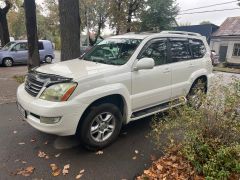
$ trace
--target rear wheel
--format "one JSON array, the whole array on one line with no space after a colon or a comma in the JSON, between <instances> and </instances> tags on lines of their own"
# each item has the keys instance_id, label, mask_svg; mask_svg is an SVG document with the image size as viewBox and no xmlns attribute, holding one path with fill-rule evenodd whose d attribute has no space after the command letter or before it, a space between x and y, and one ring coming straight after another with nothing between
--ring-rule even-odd
<instances>
[{"instance_id":1,"label":"rear wheel","mask_svg":"<svg viewBox=\"0 0 240 180\"><path fill-rule=\"evenodd\" d=\"M202 105L204 96L207 92L207 82L202 79L197 79L199 80L196 80L191 88L191 89L187 97L189 105L195 108L199 108Z\"/></svg>"},{"instance_id":2,"label":"rear wheel","mask_svg":"<svg viewBox=\"0 0 240 180\"><path fill-rule=\"evenodd\" d=\"M106 103L98 106L95 106L91 107L89 112L86 116L82 121L79 127L77 132L80 137L81 141L85 148L89 150L98 150L103 148L111 144L118 136L120 132L122 125L122 115L120 111L117 106L113 105L115 104Z\"/></svg>"},{"instance_id":3,"label":"rear wheel","mask_svg":"<svg viewBox=\"0 0 240 180\"><path fill-rule=\"evenodd\" d=\"M13 60L9 58L5 58L3 61L3 65L6 67L12 67L13 65Z\"/></svg>"},{"instance_id":4,"label":"rear wheel","mask_svg":"<svg viewBox=\"0 0 240 180\"><path fill-rule=\"evenodd\" d=\"M46 56L45 58L45 62L48 63L52 63L53 58L50 56Z\"/></svg>"}]
</instances>

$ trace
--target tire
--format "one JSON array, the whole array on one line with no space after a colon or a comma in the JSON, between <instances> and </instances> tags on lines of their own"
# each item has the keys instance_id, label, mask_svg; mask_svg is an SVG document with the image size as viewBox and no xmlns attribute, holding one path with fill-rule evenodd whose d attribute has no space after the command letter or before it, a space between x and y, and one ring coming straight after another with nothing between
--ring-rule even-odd
<instances>
[{"instance_id":1,"label":"tire","mask_svg":"<svg viewBox=\"0 0 240 180\"><path fill-rule=\"evenodd\" d=\"M12 67L13 65L13 60L9 58L5 58L3 61L3 65L6 67Z\"/></svg>"},{"instance_id":2,"label":"tire","mask_svg":"<svg viewBox=\"0 0 240 180\"><path fill-rule=\"evenodd\" d=\"M53 58L50 56L46 56L45 58L45 62L50 64L51 63L52 63Z\"/></svg>"},{"instance_id":3,"label":"tire","mask_svg":"<svg viewBox=\"0 0 240 180\"><path fill-rule=\"evenodd\" d=\"M196 80L192 86L188 95L187 96L188 104L192 107L196 109L200 108L203 102L204 95L207 93L207 82L202 79L197 79L199 80Z\"/></svg>"},{"instance_id":4,"label":"tire","mask_svg":"<svg viewBox=\"0 0 240 180\"><path fill-rule=\"evenodd\" d=\"M89 113L81 120L80 125L78 129L77 134L80 138L82 145L87 149L93 151L99 150L104 148L108 146L114 142L118 136L120 132L122 125L122 115L118 107L113 104L107 103L98 106L94 106L90 108Z\"/></svg>"}]
</instances>

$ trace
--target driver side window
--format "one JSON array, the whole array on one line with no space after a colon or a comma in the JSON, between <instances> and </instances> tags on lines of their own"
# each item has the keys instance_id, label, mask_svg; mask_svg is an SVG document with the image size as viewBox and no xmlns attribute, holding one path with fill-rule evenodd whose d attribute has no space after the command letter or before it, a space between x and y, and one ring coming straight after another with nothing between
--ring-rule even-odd
<instances>
[{"instance_id":1,"label":"driver side window","mask_svg":"<svg viewBox=\"0 0 240 180\"><path fill-rule=\"evenodd\" d=\"M12 51L27 51L28 49L27 43L20 43L16 45L12 48Z\"/></svg>"},{"instance_id":2,"label":"driver side window","mask_svg":"<svg viewBox=\"0 0 240 180\"><path fill-rule=\"evenodd\" d=\"M154 59L155 63L155 66L157 66L165 64L167 59L167 46L166 41L162 40L157 40L153 42L143 51L143 52L140 57L142 58L146 58L145 57Z\"/></svg>"}]
</instances>

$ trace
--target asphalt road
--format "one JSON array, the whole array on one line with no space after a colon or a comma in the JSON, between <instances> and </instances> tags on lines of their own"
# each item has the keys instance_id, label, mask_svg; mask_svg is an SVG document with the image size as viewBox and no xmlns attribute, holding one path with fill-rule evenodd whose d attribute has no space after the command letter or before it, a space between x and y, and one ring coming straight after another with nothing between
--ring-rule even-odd
<instances>
[{"instance_id":1,"label":"asphalt road","mask_svg":"<svg viewBox=\"0 0 240 180\"><path fill-rule=\"evenodd\" d=\"M88 152L79 145L79 141L73 137L68 137L66 138L49 135L39 132L23 121L19 113L15 104L11 102L11 104L0 105L0 159L0 180L17 179L74 179L81 169L85 170L83 177L80 179L101 180L110 180L133 179L136 175L141 174L145 168L149 166L151 162L151 155L158 157L162 154L155 151L150 140L147 136L150 130L149 124L151 123L151 118L145 119L132 123L125 127L117 141L113 145L103 150L103 155L98 155L93 152ZM62 169L65 164L70 164L69 174L65 176L62 175L57 177L51 176L50 163L54 163ZM33 166L36 168L33 174L28 178L17 175L13 175L17 169L26 167L28 166ZM46 159L38 157L39 150L45 152L50 158ZM56 159L55 155L61 153ZM134 153L136 149L139 153L138 154ZM31 142L32 138L36 142ZM132 158L136 156L135 160Z\"/></svg>"}]
</instances>

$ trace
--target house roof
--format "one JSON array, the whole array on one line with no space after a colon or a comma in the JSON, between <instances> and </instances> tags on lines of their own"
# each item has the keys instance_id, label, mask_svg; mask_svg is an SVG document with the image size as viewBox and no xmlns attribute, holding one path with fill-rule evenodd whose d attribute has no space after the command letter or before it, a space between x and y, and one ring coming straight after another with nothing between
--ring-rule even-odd
<instances>
[{"instance_id":1,"label":"house roof","mask_svg":"<svg viewBox=\"0 0 240 180\"><path fill-rule=\"evenodd\" d=\"M218 30L219 31L217 31L212 35L216 37L217 36L239 36L240 34L240 16L238 17L230 17L225 20Z\"/></svg>"},{"instance_id":2,"label":"house roof","mask_svg":"<svg viewBox=\"0 0 240 180\"><path fill-rule=\"evenodd\" d=\"M178 31L184 31L193 32L201 34L201 35L206 37L209 42L212 35L219 27L217 25L213 24L204 24L202 25L197 25L185 26L181 26L174 28Z\"/></svg>"}]
</instances>

